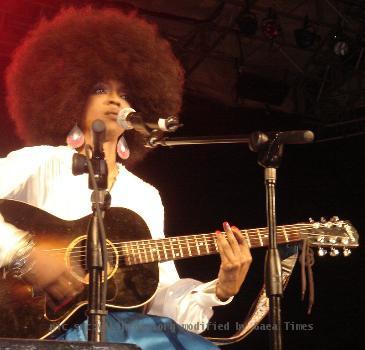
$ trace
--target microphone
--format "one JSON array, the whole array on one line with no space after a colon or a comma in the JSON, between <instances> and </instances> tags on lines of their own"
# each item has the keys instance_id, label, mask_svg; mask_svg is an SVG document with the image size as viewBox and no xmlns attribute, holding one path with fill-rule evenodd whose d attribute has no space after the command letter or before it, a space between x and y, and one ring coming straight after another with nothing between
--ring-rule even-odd
<instances>
[{"instance_id":1,"label":"microphone","mask_svg":"<svg viewBox=\"0 0 365 350\"><path fill-rule=\"evenodd\" d=\"M93 158L98 159L104 159L103 143L105 142L105 124L102 120L98 119L97 119L92 123L92 127L93 149Z\"/></svg>"},{"instance_id":2,"label":"microphone","mask_svg":"<svg viewBox=\"0 0 365 350\"><path fill-rule=\"evenodd\" d=\"M133 108L127 107L120 110L117 117L117 122L120 126L126 130L134 129L145 134L146 134L146 129L148 128L152 130L156 129L161 131L168 132L173 132L177 130L181 125L176 117L170 116L167 118L159 118L157 122L146 122L144 117L140 112L136 112Z\"/></svg>"},{"instance_id":3,"label":"microphone","mask_svg":"<svg viewBox=\"0 0 365 350\"><path fill-rule=\"evenodd\" d=\"M303 144L312 142L314 139L314 134L312 131L308 130L290 130L292 131L274 132L268 132L267 135L271 138L277 138L278 141L283 144Z\"/></svg>"},{"instance_id":4,"label":"microphone","mask_svg":"<svg viewBox=\"0 0 365 350\"><path fill-rule=\"evenodd\" d=\"M256 152L260 150L262 146L266 144L270 140L276 142L280 144L302 144L311 143L314 139L314 133L309 130L291 130L293 131L273 132L255 132L250 135L249 146L251 150Z\"/></svg>"}]
</instances>

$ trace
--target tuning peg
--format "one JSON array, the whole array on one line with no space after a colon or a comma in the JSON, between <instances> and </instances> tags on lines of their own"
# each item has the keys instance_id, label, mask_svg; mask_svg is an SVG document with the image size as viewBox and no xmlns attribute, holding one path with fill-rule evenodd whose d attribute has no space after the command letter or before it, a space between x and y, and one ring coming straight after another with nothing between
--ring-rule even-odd
<instances>
[{"instance_id":1,"label":"tuning peg","mask_svg":"<svg viewBox=\"0 0 365 350\"><path fill-rule=\"evenodd\" d=\"M351 251L349 248L345 248L344 247L343 252L344 257L349 257L347 256L351 255L352 252Z\"/></svg>"},{"instance_id":2,"label":"tuning peg","mask_svg":"<svg viewBox=\"0 0 365 350\"><path fill-rule=\"evenodd\" d=\"M345 237L341 238L341 242L344 246L345 245L349 244L349 238L348 237Z\"/></svg>"},{"instance_id":3,"label":"tuning peg","mask_svg":"<svg viewBox=\"0 0 365 350\"><path fill-rule=\"evenodd\" d=\"M325 237L323 236L318 236L317 238L317 242L324 243L325 239Z\"/></svg>"},{"instance_id":4,"label":"tuning peg","mask_svg":"<svg viewBox=\"0 0 365 350\"><path fill-rule=\"evenodd\" d=\"M321 217L320 220L321 223L325 223L328 221L323 217Z\"/></svg>"},{"instance_id":5,"label":"tuning peg","mask_svg":"<svg viewBox=\"0 0 365 350\"><path fill-rule=\"evenodd\" d=\"M316 221L312 218L309 218L309 223L314 223Z\"/></svg>"},{"instance_id":6,"label":"tuning peg","mask_svg":"<svg viewBox=\"0 0 365 350\"><path fill-rule=\"evenodd\" d=\"M318 252L318 256L322 257L326 255L327 254L327 250L323 249L325 248L319 247Z\"/></svg>"},{"instance_id":7,"label":"tuning peg","mask_svg":"<svg viewBox=\"0 0 365 350\"><path fill-rule=\"evenodd\" d=\"M335 244L337 242L337 238L335 237L331 237L329 240L329 241L331 244Z\"/></svg>"},{"instance_id":8,"label":"tuning peg","mask_svg":"<svg viewBox=\"0 0 365 350\"><path fill-rule=\"evenodd\" d=\"M334 223L338 222L339 221L339 217L338 216L335 216L331 217L330 221Z\"/></svg>"},{"instance_id":9,"label":"tuning peg","mask_svg":"<svg viewBox=\"0 0 365 350\"><path fill-rule=\"evenodd\" d=\"M334 257L339 255L339 250L334 247L331 247L330 254L331 257Z\"/></svg>"}]
</instances>

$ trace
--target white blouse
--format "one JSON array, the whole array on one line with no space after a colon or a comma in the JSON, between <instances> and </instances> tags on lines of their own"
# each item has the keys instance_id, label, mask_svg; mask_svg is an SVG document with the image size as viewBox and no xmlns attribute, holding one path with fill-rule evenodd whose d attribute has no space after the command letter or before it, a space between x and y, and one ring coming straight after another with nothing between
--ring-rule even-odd
<instances>
[{"instance_id":1,"label":"white blouse","mask_svg":"<svg viewBox=\"0 0 365 350\"><path fill-rule=\"evenodd\" d=\"M50 146L28 147L12 152L5 158L0 159L0 198L12 199L24 202L46 211L64 220L75 220L90 214L91 210L90 197L92 192L88 187L88 175L73 176L72 171L72 157L75 151L65 146L54 147ZM215 294L216 280L206 283L191 279L180 279L173 261L159 263L159 283L158 290L154 298L150 303L148 313L172 318L181 325L188 324L200 325L193 327L195 332L200 333L208 326L208 322L213 314L212 306L229 304L232 298L225 302L220 301ZM112 199L111 206L128 208L141 216L147 224L153 239L164 238L164 210L159 193L155 188L130 172L123 166L119 164L119 173L110 192ZM0 267L8 262L9 243L16 229L0 217Z\"/></svg>"}]
</instances>

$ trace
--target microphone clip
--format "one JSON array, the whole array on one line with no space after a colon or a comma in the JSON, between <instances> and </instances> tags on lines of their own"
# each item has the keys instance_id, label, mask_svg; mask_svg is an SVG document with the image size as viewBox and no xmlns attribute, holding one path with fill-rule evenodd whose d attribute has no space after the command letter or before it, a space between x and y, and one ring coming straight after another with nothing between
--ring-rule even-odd
<instances>
[{"instance_id":1,"label":"microphone clip","mask_svg":"<svg viewBox=\"0 0 365 350\"><path fill-rule=\"evenodd\" d=\"M80 175L85 173L89 173L89 188L94 190L94 186L92 184L92 177L94 178L96 183L97 189L102 190L106 190L108 187L108 172L107 165L106 161L104 157L103 144L105 141L105 123L98 119L93 122L92 126L93 144L93 150L90 145L85 145L86 155L79 154L77 153L73 155L72 164L72 171L73 175Z\"/></svg>"},{"instance_id":2,"label":"microphone clip","mask_svg":"<svg viewBox=\"0 0 365 350\"><path fill-rule=\"evenodd\" d=\"M258 163L264 167L279 168L283 153L283 144L300 144L309 143L314 140L314 135L312 131L308 130L293 130L291 131L283 131L265 132L257 131L250 134L249 145L250 150L254 152L258 152Z\"/></svg>"},{"instance_id":3,"label":"microphone clip","mask_svg":"<svg viewBox=\"0 0 365 350\"><path fill-rule=\"evenodd\" d=\"M258 163L262 166L266 168L279 168L281 161L283 153L283 143L280 142L278 137L279 133L265 133L258 131L250 134L249 143L249 149L254 152L258 152Z\"/></svg>"}]
</instances>

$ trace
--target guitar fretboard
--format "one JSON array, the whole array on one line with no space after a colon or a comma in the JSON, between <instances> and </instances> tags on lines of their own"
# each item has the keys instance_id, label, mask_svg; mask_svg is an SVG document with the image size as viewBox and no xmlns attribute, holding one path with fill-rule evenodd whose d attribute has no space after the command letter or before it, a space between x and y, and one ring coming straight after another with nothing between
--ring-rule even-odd
<instances>
[{"instance_id":1,"label":"guitar fretboard","mask_svg":"<svg viewBox=\"0 0 365 350\"><path fill-rule=\"evenodd\" d=\"M217 238L215 233L208 233L206 234L199 234L152 240L144 240L124 242L120 242L122 256L124 264L129 265L152 262L160 262L219 253L218 252ZM278 244L287 243L302 240L300 232L304 229L308 228L309 224L297 224L293 225L277 226L277 240ZM240 230L245 238L249 247L254 248L268 246L268 228L257 228L255 229Z\"/></svg>"}]
</instances>

